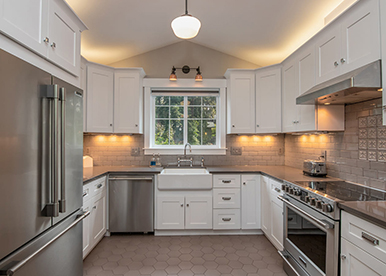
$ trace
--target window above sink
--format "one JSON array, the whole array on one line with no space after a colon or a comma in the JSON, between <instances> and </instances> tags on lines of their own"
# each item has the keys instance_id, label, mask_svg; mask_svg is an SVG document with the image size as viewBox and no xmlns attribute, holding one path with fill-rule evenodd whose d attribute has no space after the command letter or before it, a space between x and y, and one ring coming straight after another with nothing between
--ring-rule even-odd
<instances>
[{"instance_id":1,"label":"window above sink","mask_svg":"<svg viewBox=\"0 0 386 276\"><path fill-rule=\"evenodd\" d=\"M225 140L225 90L226 82L223 80L205 80L205 82L198 84L190 80L179 80L173 83L168 80L151 80L149 79L144 81L145 91L145 154L148 155L158 153L165 155L178 155L183 153L184 145L188 143L192 145L192 152L188 155L226 155ZM173 87L161 87L164 85L168 85Z\"/></svg>"}]
</instances>

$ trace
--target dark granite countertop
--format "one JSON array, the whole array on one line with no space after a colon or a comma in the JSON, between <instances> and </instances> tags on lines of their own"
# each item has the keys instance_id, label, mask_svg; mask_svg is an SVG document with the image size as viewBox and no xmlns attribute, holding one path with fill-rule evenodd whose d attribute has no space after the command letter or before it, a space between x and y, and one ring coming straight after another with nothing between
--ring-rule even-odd
<instances>
[{"instance_id":1,"label":"dark granite countertop","mask_svg":"<svg viewBox=\"0 0 386 276\"><path fill-rule=\"evenodd\" d=\"M280 181L286 180L290 182L294 181L313 180L323 181L324 180L337 180L339 179L328 177L312 177L303 175L302 170L286 166L212 166L207 168L210 173L261 173L272 177ZM84 184L95 178L103 175L109 173L157 173L161 172L163 168L161 167L133 166L94 166L96 167L84 168L83 171L83 178Z\"/></svg>"},{"instance_id":2,"label":"dark granite countertop","mask_svg":"<svg viewBox=\"0 0 386 276\"><path fill-rule=\"evenodd\" d=\"M364 219L380 226L386 229L386 201L353 201L349 202L345 202L339 203L339 207L344 210L354 215Z\"/></svg>"}]
</instances>

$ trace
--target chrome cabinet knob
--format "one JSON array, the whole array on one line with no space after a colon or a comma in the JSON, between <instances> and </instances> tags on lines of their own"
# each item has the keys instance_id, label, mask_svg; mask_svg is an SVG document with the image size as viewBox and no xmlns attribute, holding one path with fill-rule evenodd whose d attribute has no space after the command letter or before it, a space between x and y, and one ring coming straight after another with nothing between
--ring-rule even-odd
<instances>
[{"instance_id":1,"label":"chrome cabinet knob","mask_svg":"<svg viewBox=\"0 0 386 276\"><path fill-rule=\"evenodd\" d=\"M232 125L232 127L235 127L235 125Z\"/></svg>"},{"instance_id":2,"label":"chrome cabinet knob","mask_svg":"<svg viewBox=\"0 0 386 276\"><path fill-rule=\"evenodd\" d=\"M187 207L189 207L189 204L187 204Z\"/></svg>"},{"instance_id":3,"label":"chrome cabinet knob","mask_svg":"<svg viewBox=\"0 0 386 276\"><path fill-rule=\"evenodd\" d=\"M183 207L183 204L181 204L181 207Z\"/></svg>"},{"instance_id":4,"label":"chrome cabinet knob","mask_svg":"<svg viewBox=\"0 0 386 276\"><path fill-rule=\"evenodd\" d=\"M113 126L113 124L110 124L110 126Z\"/></svg>"},{"instance_id":5,"label":"chrome cabinet knob","mask_svg":"<svg viewBox=\"0 0 386 276\"><path fill-rule=\"evenodd\" d=\"M48 43L49 43L49 39L50 38L46 37L45 38L43 41L43 42Z\"/></svg>"},{"instance_id":6,"label":"chrome cabinet knob","mask_svg":"<svg viewBox=\"0 0 386 276\"><path fill-rule=\"evenodd\" d=\"M135 124L135 127L138 127L138 124Z\"/></svg>"},{"instance_id":7,"label":"chrome cabinet knob","mask_svg":"<svg viewBox=\"0 0 386 276\"><path fill-rule=\"evenodd\" d=\"M340 60L342 64L346 62L347 61L343 58L340 59L342 60Z\"/></svg>"},{"instance_id":8,"label":"chrome cabinet knob","mask_svg":"<svg viewBox=\"0 0 386 276\"><path fill-rule=\"evenodd\" d=\"M334 63L335 68L336 67L340 64L336 61Z\"/></svg>"},{"instance_id":9,"label":"chrome cabinet knob","mask_svg":"<svg viewBox=\"0 0 386 276\"><path fill-rule=\"evenodd\" d=\"M51 45L52 48L56 48L56 43L54 41Z\"/></svg>"},{"instance_id":10,"label":"chrome cabinet knob","mask_svg":"<svg viewBox=\"0 0 386 276\"><path fill-rule=\"evenodd\" d=\"M342 254L341 257L342 260L346 260L347 256L346 258L346 255Z\"/></svg>"},{"instance_id":11,"label":"chrome cabinet knob","mask_svg":"<svg viewBox=\"0 0 386 276\"><path fill-rule=\"evenodd\" d=\"M259 127L259 125L255 125L258 127Z\"/></svg>"}]
</instances>

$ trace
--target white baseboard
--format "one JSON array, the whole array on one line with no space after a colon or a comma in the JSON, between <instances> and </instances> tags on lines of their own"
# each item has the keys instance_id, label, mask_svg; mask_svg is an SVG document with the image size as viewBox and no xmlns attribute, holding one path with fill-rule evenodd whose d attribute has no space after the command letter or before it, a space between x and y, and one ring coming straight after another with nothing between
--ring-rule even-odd
<instances>
[{"instance_id":1,"label":"white baseboard","mask_svg":"<svg viewBox=\"0 0 386 276\"><path fill-rule=\"evenodd\" d=\"M188 236L207 235L263 235L262 229L244 230L236 229L238 230L155 230L154 233L155 236Z\"/></svg>"}]
</instances>

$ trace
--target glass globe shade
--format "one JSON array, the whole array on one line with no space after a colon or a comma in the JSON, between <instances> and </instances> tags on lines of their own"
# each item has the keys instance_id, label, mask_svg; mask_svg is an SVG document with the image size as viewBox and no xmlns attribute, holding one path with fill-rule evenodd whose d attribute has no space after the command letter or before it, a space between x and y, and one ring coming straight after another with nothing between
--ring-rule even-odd
<instances>
[{"instance_id":1,"label":"glass globe shade","mask_svg":"<svg viewBox=\"0 0 386 276\"><path fill-rule=\"evenodd\" d=\"M186 14L176 18L172 21L171 26L173 31L176 36L182 39L189 39L193 38L197 35L199 31L201 26L201 22L196 18L188 14Z\"/></svg>"}]
</instances>

